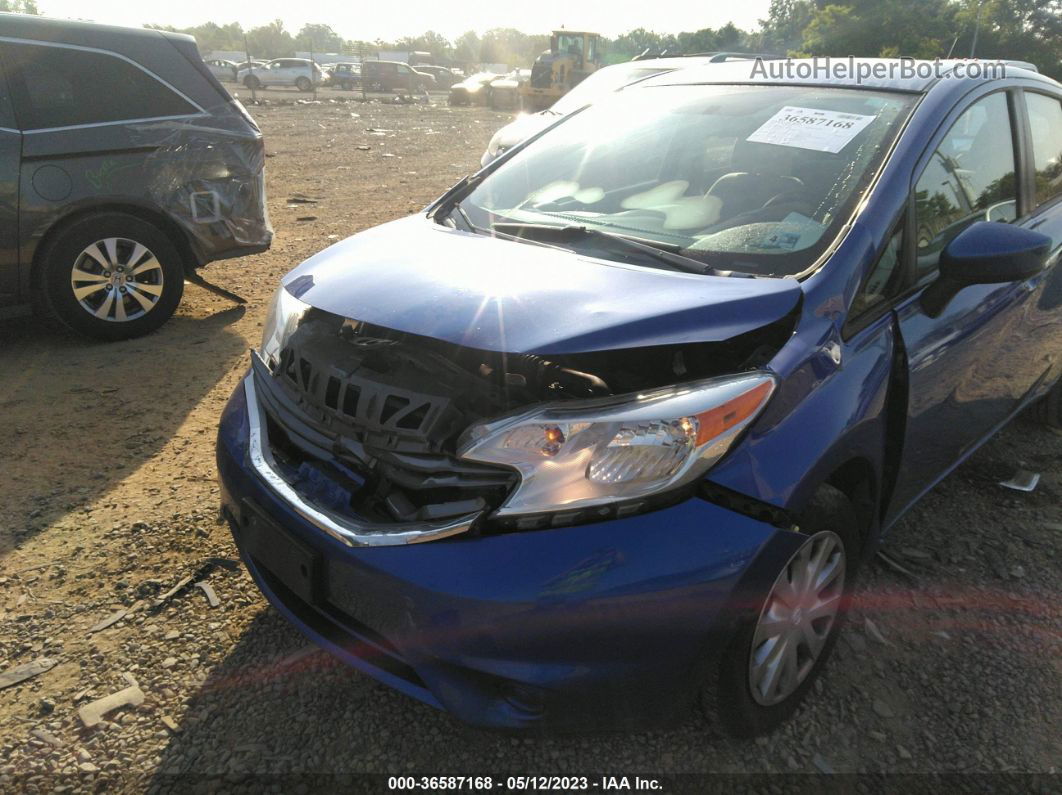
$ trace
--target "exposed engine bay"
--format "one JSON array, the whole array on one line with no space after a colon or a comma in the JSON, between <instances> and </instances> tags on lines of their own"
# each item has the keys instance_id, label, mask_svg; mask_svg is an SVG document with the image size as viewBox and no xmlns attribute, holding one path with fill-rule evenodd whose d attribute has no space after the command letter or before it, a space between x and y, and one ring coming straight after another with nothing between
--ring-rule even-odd
<instances>
[{"instance_id":1,"label":"exposed engine bay","mask_svg":"<svg viewBox=\"0 0 1062 795\"><path fill-rule=\"evenodd\" d=\"M310 309L288 340L272 373L260 360L254 366L274 455L318 502L380 521L400 522L438 520L482 512L500 504L516 481L516 474L506 468L463 461L455 457L457 439L466 428L480 421L535 404L621 394L760 367L775 353L792 331L791 318L724 342L665 346L553 356L485 351L384 328Z\"/></svg>"}]
</instances>

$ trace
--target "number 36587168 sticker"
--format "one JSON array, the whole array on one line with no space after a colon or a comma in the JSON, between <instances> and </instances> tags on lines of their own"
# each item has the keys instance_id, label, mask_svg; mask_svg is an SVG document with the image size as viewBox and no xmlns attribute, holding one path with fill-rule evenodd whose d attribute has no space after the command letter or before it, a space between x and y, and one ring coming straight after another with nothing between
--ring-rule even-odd
<instances>
[{"instance_id":1,"label":"number 36587168 sticker","mask_svg":"<svg viewBox=\"0 0 1062 795\"><path fill-rule=\"evenodd\" d=\"M794 106L785 106L749 136L746 141L780 145L833 153L838 153L860 132L876 118L872 115L861 115Z\"/></svg>"}]
</instances>

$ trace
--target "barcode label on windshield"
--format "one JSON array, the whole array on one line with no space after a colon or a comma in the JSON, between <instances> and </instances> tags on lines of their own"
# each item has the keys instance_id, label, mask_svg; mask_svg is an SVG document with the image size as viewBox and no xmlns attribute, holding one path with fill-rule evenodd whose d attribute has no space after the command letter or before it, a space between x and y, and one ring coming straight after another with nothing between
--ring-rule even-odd
<instances>
[{"instance_id":1,"label":"barcode label on windshield","mask_svg":"<svg viewBox=\"0 0 1062 795\"><path fill-rule=\"evenodd\" d=\"M794 147L832 153L838 153L860 132L874 120L875 116L844 113L793 106L785 106L769 119L746 139L750 142L763 143Z\"/></svg>"}]
</instances>

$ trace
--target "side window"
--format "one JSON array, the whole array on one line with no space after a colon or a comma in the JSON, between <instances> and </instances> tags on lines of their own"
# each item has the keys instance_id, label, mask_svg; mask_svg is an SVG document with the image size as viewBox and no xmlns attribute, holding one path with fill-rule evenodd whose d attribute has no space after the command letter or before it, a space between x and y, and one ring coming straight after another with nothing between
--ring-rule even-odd
<instances>
[{"instance_id":1,"label":"side window","mask_svg":"<svg viewBox=\"0 0 1062 795\"><path fill-rule=\"evenodd\" d=\"M953 238L969 225L980 220L1012 222L1016 216L1016 191L1013 141L1006 96L1000 91L976 102L956 121L932 157L915 186L915 247L917 259L916 278L936 270L940 253Z\"/></svg>"},{"instance_id":2,"label":"side window","mask_svg":"<svg viewBox=\"0 0 1062 795\"><path fill-rule=\"evenodd\" d=\"M15 107L22 128L27 130L181 115L195 113L197 109L140 68L115 56L63 47L8 43L5 50Z\"/></svg>"},{"instance_id":3,"label":"side window","mask_svg":"<svg viewBox=\"0 0 1062 795\"><path fill-rule=\"evenodd\" d=\"M1027 108L1032 140L1032 152L1035 171L1035 201L1037 206L1062 195L1062 102L1057 98L1028 91L1024 94Z\"/></svg>"},{"instance_id":4,"label":"side window","mask_svg":"<svg viewBox=\"0 0 1062 795\"><path fill-rule=\"evenodd\" d=\"M900 264L901 264L903 236L902 226L894 232L879 259L868 274L855 297L848 317L854 318L868 313L887 302L894 295L901 273Z\"/></svg>"}]
</instances>

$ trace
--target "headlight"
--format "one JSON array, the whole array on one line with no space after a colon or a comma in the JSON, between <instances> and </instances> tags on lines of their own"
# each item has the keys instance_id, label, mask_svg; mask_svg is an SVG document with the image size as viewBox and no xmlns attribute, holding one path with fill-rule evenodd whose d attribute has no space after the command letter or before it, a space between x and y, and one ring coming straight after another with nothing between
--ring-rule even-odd
<instances>
[{"instance_id":1,"label":"headlight","mask_svg":"<svg viewBox=\"0 0 1062 795\"><path fill-rule=\"evenodd\" d=\"M261 356L271 370L275 370L279 360L279 356L288 339L297 328L304 314L311 306L296 298L282 285L277 289L264 325L262 341L259 350Z\"/></svg>"},{"instance_id":2,"label":"headlight","mask_svg":"<svg viewBox=\"0 0 1062 795\"><path fill-rule=\"evenodd\" d=\"M643 497L690 483L701 476L725 454L739 434L762 410L776 387L773 374L760 373L704 380L632 396L547 405L468 428L459 444L459 456L469 460L512 466L520 473L521 483L496 513L500 517L587 507Z\"/></svg>"}]
</instances>

